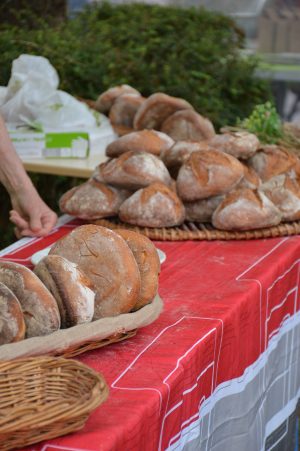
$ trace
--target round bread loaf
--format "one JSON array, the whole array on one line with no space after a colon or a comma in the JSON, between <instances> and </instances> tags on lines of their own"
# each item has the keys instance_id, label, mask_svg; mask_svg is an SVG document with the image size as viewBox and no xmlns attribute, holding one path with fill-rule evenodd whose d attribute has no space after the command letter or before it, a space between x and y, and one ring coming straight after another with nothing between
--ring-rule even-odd
<instances>
[{"instance_id":1,"label":"round bread loaf","mask_svg":"<svg viewBox=\"0 0 300 451\"><path fill-rule=\"evenodd\" d=\"M58 255L48 255L41 260L35 267L34 272L40 279L52 294L56 301L60 312L61 322L61 327L66 328L85 323L91 322L94 314L94 300L95 298L94 287L90 279L80 271L76 264Z\"/></svg>"},{"instance_id":2,"label":"round bread loaf","mask_svg":"<svg viewBox=\"0 0 300 451\"><path fill-rule=\"evenodd\" d=\"M251 133L242 131L240 132L235 132L220 134L216 135L209 140L209 144L214 148L229 154L237 158L243 159L247 159L254 155L258 149L260 144L257 136Z\"/></svg>"},{"instance_id":3,"label":"round bread loaf","mask_svg":"<svg viewBox=\"0 0 300 451\"><path fill-rule=\"evenodd\" d=\"M121 204L130 194L124 190L119 190L113 187L109 186L94 179L91 179L86 182L66 192L59 200L59 206L61 211L80 218L90 220L117 215ZM94 177L97 177L96 172Z\"/></svg>"},{"instance_id":4,"label":"round bread loaf","mask_svg":"<svg viewBox=\"0 0 300 451\"><path fill-rule=\"evenodd\" d=\"M255 155L248 160L247 164L254 169L263 182L264 182L275 176L285 173L292 169L297 163L297 157L284 148L274 145L267 145L262 147L257 151Z\"/></svg>"},{"instance_id":5,"label":"round bread loaf","mask_svg":"<svg viewBox=\"0 0 300 451\"><path fill-rule=\"evenodd\" d=\"M133 94L140 95L140 94L137 90L130 86L126 84L123 84L123 85L112 87L101 94L98 98L95 104L95 108L100 112L104 113L108 113L114 102L119 96L130 93Z\"/></svg>"},{"instance_id":6,"label":"round bread loaf","mask_svg":"<svg viewBox=\"0 0 300 451\"><path fill-rule=\"evenodd\" d=\"M206 141L197 142L187 141L178 141L171 147L162 151L160 157L170 172L172 176L176 178L179 170L183 163L188 160L191 153L203 150L209 150L210 148Z\"/></svg>"},{"instance_id":7,"label":"round bread loaf","mask_svg":"<svg viewBox=\"0 0 300 451\"><path fill-rule=\"evenodd\" d=\"M20 303L22 308L23 313L26 326L26 338L30 337L47 335L59 329L60 325L60 317L58 307L54 298L48 290L34 273L26 267L12 262L0 261L0 281L8 287L14 294Z\"/></svg>"},{"instance_id":8,"label":"round bread loaf","mask_svg":"<svg viewBox=\"0 0 300 451\"><path fill-rule=\"evenodd\" d=\"M161 126L166 119L175 112L179 110L189 109L193 109L192 105L183 99L170 96L166 94L162 93L155 93L146 99L140 107L137 112L134 119L134 129L138 130L149 129L153 129L160 130Z\"/></svg>"},{"instance_id":9,"label":"round bread loaf","mask_svg":"<svg viewBox=\"0 0 300 451\"><path fill-rule=\"evenodd\" d=\"M133 309L133 310L137 310L141 308L152 301L157 293L158 287L158 276L160 272L160 260L156 249L152 242L145 236L136 232L125 229L116 229L115 232L119 234L126 242L130 248L137 262L141 278L141 291L137 302Z\"/></svg>"},{"instance_id":10,"label":"round bread loaf","mask_svg":"<svg viewBox=\"0 0 300 451\"><path fill-rule=\"evenodd\" d=\"M129 151L142 152L148 152L158 156L166 149L168 149L175 143L170 137L163 133L153 130L140 130L142 131L133 132L119 138L108 145L106 149L106 155L112 158L117 157L124 153Z\"/></svg>"},{"instance_id":11,"label":"round bread loaf","mask_svg":"<svg viewBox=\"0 0 300 451\"><path fill-rule=\"evenodd\" d=\"M138 190L121 205L119 213L120 219L125 222L136 225L148 227L169 227L181 224L184 220L185 214L184 206L174 191L169 188L165 185L160 183L155 183L145 188Z\"/></svg>"},{"instance_id":12,"label":"round bread loaf","mask_svg":"<svg viewBox=\"0 0 300 451\"><path fill-rule=\"evenodd\" d=\"M133 127L133 121L136 113L138 109L145 100L145 98L138 94L129 93L117 97L112 106L109 112L109 118L113 127L122 126L127 128L128 132L132 131Z\"/></svg>"},{"instance_id":13,"label":"round bread loaf","mask_svg":"<svg viewBox=\"0 0 300 451\"><path fill-rule=\"evenodd\" d=\"M25 335L25 324L21 306L18 300L11 290L7 286L0 282L0 345L5 344L16 342L24 339Z\"/></svg>"},{"instance_id":14,"label":"round bread loaf","mask_svg":"<svg viewBox=\"0 0 300 451\"><path fill-rule=\"evenodd\" d=\"M139 270L135 259L130 249L124 240L115 232L104 227L93 225L84 225L75 229L55 243L50 250L50 255L60 255L64 257L68 260L78 265L78 267L93 283L96 295L95 297L94 320L98 319L102 317L114 316L131 311L138 299L141 285Z\"/></svg>"},{"instance_id":15,"label":"round bread loaf","mask_svg":"<svg viewBox=\"0 0 300 451\"><path fill-rule=\"evenodd\" d=\"M268 198L263 192L246 189L240 189L228 194L214 212L212 218L212 222L215 228L226 230L251 230L274 226L280 223L281 219L281 215L278 209Z\"/></svg>"},{"instance_id":16,"label":"round bread loaf","mask_svg":"<svg viewBox=\"0 0 300 451\"><path fill-rule=\"evenodd\" d=\"M294 221L300 219L300 185L298 179L294 178L287 174L281 174L270 179L262 185L261 189L280 211L282 215L282 219L286 221Z\"/></svg>"},{"instance_id":17,"label":"round bread loaf","mask_svg":"<svg viewBox=\"0 0 300 451\"><path fill-rule=\"evenodd\" d=\"M216 196L196 201L184 203L186 214L186 221L205 222L211 222L212 215L224 198L224 194L219 196Z\"/></svg>"},{"instance_id":18,"label":"round bread loaf","mask_svg":"<svg viewBox=\"0 0 300 451\"><path fill-rule=\"evenodd\" d=\"M138 152L131 151L123 154L117 158L101 164L99 169L101 176L105 181L107 183L124 188L132 190L141 188L149 185L155 182L161 182L167 184L171 184L171 178L169 173L163 162L156 156L146 152Z\"/></svg>"},{"instance_id":19,"label":"round bread loaf","mask_svg":"<svg viewBox=\"0 0 300 451\"><path fill-rule=\"evenodd\" d=\"M190 109L185 110L181 110L176 112L167 118L163 123L161 127L161 131L165 133L171 137L175 141L199 141L208 139L212 138L215 134L214 127L210 120L204 117L195 111Z\"/></svg>"},{"instance_id":20,"label":"round bread loaf","mask_svg":"<svg viewBox=\"0 0 300 451\"><path fill-rule=\"evenodd\" d=\"M234 157L225 153L215 150L204 150L197 152L193 152L180 169L177 180L177 191L180 198L185 201L193 201L203 199L214 196L227 193L240 182L244 174L244 169L242 164Z\"/></svg>"}]
</instances>

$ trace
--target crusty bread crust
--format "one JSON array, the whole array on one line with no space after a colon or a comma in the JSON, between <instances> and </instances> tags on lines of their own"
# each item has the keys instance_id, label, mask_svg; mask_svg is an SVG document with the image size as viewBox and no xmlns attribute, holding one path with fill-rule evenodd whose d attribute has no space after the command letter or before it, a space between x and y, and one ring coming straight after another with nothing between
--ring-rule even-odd
<instances>
[{"instance_id":1,"label":"crusty bread crust","mask_svg":"<svg viewBox=\"0 0 300 451\"><path fill-rule=\"evenodd\" d=\"M21 306L18 300L11 290L7 286L0 282L0 345L5 344L16 342L22 340L25 336L25 324Z\"/></svg>"},{"instance_id":2,"label":"crusty bread crust","mask_svg":"<svg viewBox=\"0 0 300 451\"><path fill-rule=\"evenodd\" d=\"M131 93L138 95L140 94L136 89L128 85L124 84L123 85L112 87L107 90L100 95L97 100L95 104L95 108L100 112L104 113L108 113L114 102L120 95Z\"/></svg>"},{"instance_id":3,"label":"crusty bread crust","mask_svg":"<svg viewBox=\"0 0 300 451\"><path fill-rule=\"evenodd\" d=\"M281 174L270 179L262 185L261 189L267 196L276 206L280 211L282 215L283 220L288 221L293 221L300 220L300 183L299 179L295 178L288 174Z\"/></svg>"},{"instance_id":4,"label":"crusty bread crust","mask_svg":"<svg viewBox=\"0 0 300 451\"><path fill-rule=\"evenodd\" d=\"M109 118L113 127L122 125L131 129L133 129L133 123L135 115L138 109L145 100L145 98L138 94L131 93L127 94L123 94L117 97L110 109L109 114Z\"/></svg>"},{"instance_id":5,"label":"crusty bread crust","mask_svg":"<svg viewBox=\"0 0 300 451\"><path fill-rule=\"evenodd\" d=\"M254 155L258 149L260 145L259 141L256 135L245 131L235 132L220 134L216 135L209 140L209 144L214 148L229 154L237 158L243 159L247 159Z\"/></svg>"},{"instance_id":6,"label":"crusty bread crust","mask_svg":"<svg viewBox=\"0 0 300 451\"><path fill-rule=\"evenodd\" d=\"M77 265L58 255L48 255L41 260L35 267L34 272L42 281L55 298L59 308L61 319L61 327L66 328L92 321L94 313L94 300L95 298L94 287L90 279L80 271Z\"/></svg>"},{"instance_id":7,"label":"crusty bread crust","mask_svg":"<svg viewBox=\"0 0 300 451\"><path fill-rule=\"evenodd\" d=\"M280 223L281 219L280 211L277 208L261 191L248 189L244 188L228 194L220 205L216 209L212 217L212 222L215 228L226 230L250 230L274 226Z\"/></svg>"},{"instance_id":8,"label":"crusty bread crust","mask_svg":"<svg viewBox=\"0 0 300 451\"><path fill-rule=\"evenodd\" d=\"M174 144L174 140L165 134L161 132L154 130L142 130L140 131L132 132L126 135L119 138L108 145L106 149L106 155L112 158L117 157L124 153L129 151L142 152L148 152L158 156L166 149L168 149Z\"/></svg>"},{"instance_id":9,"label":"crusty bread crust","mask_svg":"<svg viewBox=\"0 0 300 451\"><path fill-rule=\"evenodd\" d=\"M265 182L271 178L278 175L283 174L287 172L297 165L297 157L293 155L288 151L284 148L279 146L273 145L267 145L261 147L256 153L255 155L248 160L247 164L254 169L263 182Z\"/></svg>"},{"instance_id":10,"label":"crusty bread crust","mask_svg":"<svg viewBox=\"0 0 300 451\"><path fill-rule=\"evenodd\" d=\"M193 110L188 109L182 110L176 112L167 118L163 123L161 127L161 131L165 133L174 139L174 141L197 141L206 140L212 138L215 134L214 127L210 120L201 115Z\"/></svg>"},{"instance_id":11,"label":"crusty bread crust","mask_svg":"<svg viewBox=\"0 0 300 451\"><path fill-rule=\"evenodd\" d=\"M130 248L137 262L141 278L141 289L139 297L133 309L133 310L137 310L152 301L157 293L158 287L158 277L160 270L160 262L156 248L150 240L145 236L136 232L125 229L116 229L115 232L119 234L126 242Z\"/></svg>"},{"instance_id":12,"label":"crusty bread crust","mask_svg":"<svg viewBox=\"0 0 300 451\"><path fill-rule=\"evenodd\" d=\"M131 311L137 301L140 291L140 276L138 267L135 259L125 240L113 231L104 227L93 225L84 225L73 230L54 244L50 251L50 255L60 255L72 262L77 264L79 268L93 283L95 290L95 307L93 319L98 319L102 317L114 316Z\"/></svg>"},{"instance_id":13,"label":"crusty bread crust","mask_svg":"<svg viewBox=\"0 0 300 451\"><path fill-rule=\"evenodd\" d=\"M134 119L134 129L138 130L149 129L153 129L160 130L163 123L168 117L174 113L179 110L188 109L193 109L192 105L183 99L170 96L166 94L162 93L155 93L146 99L140 107L137 112Z\"/></svg>"},{"instance_id":14,"label":"crusty bread crust","mask_svg":"<svg viewBox=\"0 0 300 451\"><path fill-rule=\"evenodd\" d=\"M119 190L115 187L109 186L94 179L91 179L86 182L76 187L75 187L63 194L59 201L59 206L61 211L80 218L90 220L108 217L117 215L121 204L131 194L123 190ZM96 173L94 177L98 177Z\"/></svg>"},{"instance_id":15,"label":"crusty bread crust","mask_svg":"<svg viewBox=\"0 0 300 451\"><path fill-rule=\"evenodd\" d=\"M184 207L181 201L174 191L163 184L159 183L155 183L145 188L138 190L121 205L119 213L120 219L125 222L136 225L148 227L169 227L179 225L184 221L185 213Z\"/></svg>"},{"instance_id":16,"label":"crusty bread crust","mask_svg":"<svg viewBox=\"0 0 300 451\"><path fill-rule=\"evenodd\" d=\"M224 195L219 195L196 201L184 203L186 214L186 221L205 222L211 222L213 213L224 198Z\"/></svg>"},{"instance_id":17,"label":"crusty bread crust","mask_svg":"<svg viewBox=\"0 0 300 451\"><path fill-rule=\"evenodd\" d=\"M132 190L144 187L156 182L161 182L166 184L170 184L171 180L170 174L162 161L156 156L146 152L138 152L131 151L123 154L117 158L101 164L99 169L101 176L105 181L107 183L124 188Z\"/></svg>"},{"instance_id":18,"label":"crusty bread crust","mask_svg":"<svg viewBox=\"0 0 300 451\"><path fill-rule=\"evenodd\" d=\"M240 182L244 174L244 169L242 164L234 157L225 153L215 150L205 150L197 152L193 152L180 169L177 180L177 190L180 198L186 201L193 201L227 193Z\"/></svg>"},{"instance_id":19,"label":"crusty bread crust","mask_svg":"<svg viewBox=\"0 0 300 451\"><path fill-rule=\"evenodd\" d=\"M37 336L47 335L59 329L60 325L60 316L57 304L54 298L36 275L30 270L24 266L12 262L0 261L0 281L6 285L14 294L17 298L21 305L26 325L26 338Z\"/></svg>"}]
</instances>

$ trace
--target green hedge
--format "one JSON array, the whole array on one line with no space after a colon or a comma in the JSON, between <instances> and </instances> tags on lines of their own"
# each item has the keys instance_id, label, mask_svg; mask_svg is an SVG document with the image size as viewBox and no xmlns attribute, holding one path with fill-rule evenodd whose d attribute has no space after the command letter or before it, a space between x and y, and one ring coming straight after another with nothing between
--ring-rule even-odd
<instances>
[{"instance_id":1,"label":"green hedge","mask_svg":"<svg viewBox=\"0 0 300 451\"><path fill-rule=\"evenodd\" d=\"M235 124L237 118L242 119L249 115L255 105L268 99L270 95L267 83L253 77L257 63L255 59L242 57L240 51L243 45L243 34L230 18L201 9L187 9L140 4L112 5L106 3L86 9L71 20L49 22L26 11L15 11L13 24L0 24L0 85L6 85L9 79L12 61L23 53L46 56L58 71L61 80L60 87L74 95L94 99L108 87L127 82L146 96L158 91L185 98L200 112L211 119L216 127L226 124ZM41 195L51 207L57 210L57 200L60 194L74 184L74 179L34 175L34 181ZM12 228L8 225L7 216L9 206L8 197L0 190L2 247L13 239Z\"/></svg>"}]
</instances>

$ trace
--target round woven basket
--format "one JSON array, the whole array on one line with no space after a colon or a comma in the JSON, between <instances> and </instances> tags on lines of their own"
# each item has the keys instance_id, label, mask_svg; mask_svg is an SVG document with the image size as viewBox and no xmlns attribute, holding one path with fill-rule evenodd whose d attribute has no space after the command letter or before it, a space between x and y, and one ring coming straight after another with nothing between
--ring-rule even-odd
<instances>
[{"instance_id":1,"label":"round woven basket","mask_svg":"<svg viewBox=\"0 0 300 451\"><path fill-rule=\"evenodd\" d=\"M108 397L108 388L103 377L85 365L77 361L51 357L35 357L6 362L0 362L0 450L9 450L21 447L70 433L83 427L91 411L101 404Z\"/></svg>"},{"instance_id":2,"label":"round woven basket","mask_svg":"<svg viewBox=\"0 0 300 451\"><path fill-rule=\"evenodd\" d=\"M91 221L92 223L113 229L118 228L126 228L141 233L154 240L169 241L200 240L246 240L266 238L271 238L283 236L288 236L300 234L300 221L296 221L287 223L282 223L277 226L267 228L241 232L229 231L224 231L216 229L210 224L206 223L202 223L186 222L180 226L165 228L152 228L135 226L121 222L118 218L111 218L109 219L102 219Z\"/></svg>"}]
</instances>

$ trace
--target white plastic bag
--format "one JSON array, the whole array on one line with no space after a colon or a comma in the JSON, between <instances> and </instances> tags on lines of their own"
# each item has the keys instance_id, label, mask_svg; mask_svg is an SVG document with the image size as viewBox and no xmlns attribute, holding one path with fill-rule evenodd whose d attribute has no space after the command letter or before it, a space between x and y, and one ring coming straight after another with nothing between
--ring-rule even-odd
<instances>
[{"instance_id":1,"label":"white plastic bag","mask_svg":"<svg viewBox=\"0 0 300 451\"><path fill-rule=\"evenodd\" d=\"M39 56L26 55L22 55L13 62L11 77L8 84L4 101L0 106L0 111L7 123L19 125L36 123L44 127L64 129L65 128L92 127L96 126L96 120L94 115L87 106L70 95L63 91L57 90L59 83L59 78L57 72L47 59Z\"/></svg>"}]
</instances>

